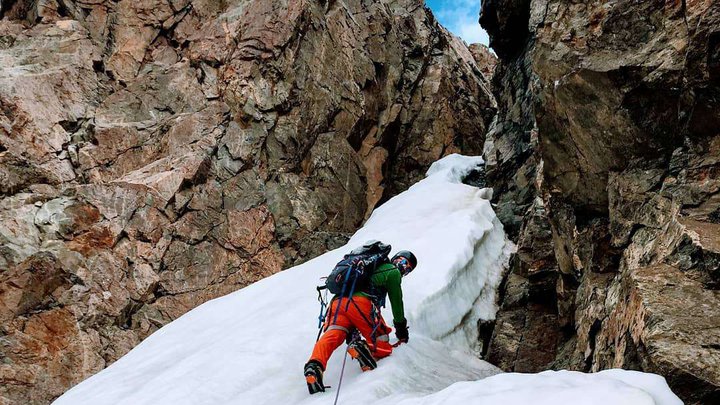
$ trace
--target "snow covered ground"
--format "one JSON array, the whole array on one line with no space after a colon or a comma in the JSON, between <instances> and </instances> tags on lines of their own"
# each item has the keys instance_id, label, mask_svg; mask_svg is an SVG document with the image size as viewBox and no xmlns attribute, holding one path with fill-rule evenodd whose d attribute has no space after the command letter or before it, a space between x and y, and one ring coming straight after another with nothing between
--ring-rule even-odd
<instances>
[{"instance_id":1,"label":"snow covered ground","mask_svg":"<svg viewBox=\"0 0 720 405\"><path fill-rule=\"evenodd\" d=\"M392 244L394 251L408 249L418 255L419 267L402 281L410 334L410 343L400 346L391 357L381 360L377 369L362 374L357 364L348 359L338 404L366 404L381 400L386 404L425 405L472 403L512 405L517 404L594 404L673 405L682 403L668 388L662 376L619 370L590 374L563 371L534 374L501 374L498 368L476 358L477 320L495 318L495 292L512 249L488 201L491 190L474 188L460 183L461 177L483 160L453 154L433 164L426 178L377 209L346 246L198 307L153 334L119 361L65 393L54 405L106 404L151 405L290 404L333 404L344 354L344 345L332 357L325 375L325 384L333 387L325 393L309 396L302 373L317 336L319 306L315 288L344 253L372 238ZM393 319L387 307L384 318Z\"/></svg>"}]
</instances>

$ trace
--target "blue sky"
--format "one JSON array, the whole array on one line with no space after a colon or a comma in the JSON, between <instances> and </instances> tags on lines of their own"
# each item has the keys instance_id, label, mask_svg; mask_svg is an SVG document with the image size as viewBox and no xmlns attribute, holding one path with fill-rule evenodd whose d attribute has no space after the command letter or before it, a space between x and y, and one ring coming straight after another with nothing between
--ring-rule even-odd
<instances>
[{"instance_id":1,"label":"blue sky","mask_svg":"<svg viewBox=\"0 0 720 405\"><path fill-rule=\"evenodd\" d=\"M479 42L488 45L488 34L481 28L478 22L480 6L481 0L426 0L426 3L430 8L440 23L453 33L464 39L468 44Z\"/></svg>"}]
</instances>

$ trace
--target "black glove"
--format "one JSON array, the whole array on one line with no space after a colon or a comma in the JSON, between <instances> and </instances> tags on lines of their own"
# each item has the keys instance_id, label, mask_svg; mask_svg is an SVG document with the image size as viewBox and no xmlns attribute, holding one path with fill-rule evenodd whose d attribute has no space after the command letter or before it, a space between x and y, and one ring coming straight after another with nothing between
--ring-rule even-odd
<instances>
[{"instance_id":1,"label":"black glove","mask_svg":"<svg viewBox=\"0 0 720 405\"><path fill-rule=\"evenodd\" d=\"M399 341L401 341L405 343L407 343L409 339L409 334L407 324L407 320L403 320L405 321L397 322L393 322L395 329L395 335Z\"/></svg>"}]
</instances>

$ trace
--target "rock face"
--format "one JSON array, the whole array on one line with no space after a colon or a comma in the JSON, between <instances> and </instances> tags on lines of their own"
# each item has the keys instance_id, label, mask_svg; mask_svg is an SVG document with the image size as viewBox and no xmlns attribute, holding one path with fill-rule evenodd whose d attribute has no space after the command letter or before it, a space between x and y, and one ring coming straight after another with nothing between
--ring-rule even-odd
<instances>
[{"instance_id":1,"label":"rock face","mask_svg":"<svg viewBox=\"0 0 720 405\"><path fill-rule=\"evenodd\" d=\"M44 404L120 357L155 330L206 300L223 295L343 243L375 206L421 177L431 162L451 152L481 153L484 134L496 109L481 68L463 43L440 27L420 0L240 0L102 1L19 0L0 2L0 325L0 403Z\"/></svg>"},{"instance_id":2,"label":"rock face","mask_svg":"<svg viewBox=\"0 0 720 405\"><path fill-rule=\"evenodd\" d=\"M493 76L497 65L497 58L487 46L483 44L476 43L469 45L468 48L476 61L483 74L488 81L492 81Z\"/></svg>"},{"instance_id":3,"label":"rock face","mask_svg":"<svg viewBox=\"0 0 720 405\"><path fill-rule=\"evenodd\" d=\"M501 58L493 80L500 113L485 143L488 181L495 187L498 213L519 247L502 292L502 304L486 357L508 371L535 371L548 368L568 368L591 371L614 367L646 370L664 375L675 392L691 405L720 402L720 279L718 253L720 238L720 112L720 3L708 1L602 1L580 2L513 0L484 0L480 22L489 31L492 47Z\"/></svg>"}]
</instances>

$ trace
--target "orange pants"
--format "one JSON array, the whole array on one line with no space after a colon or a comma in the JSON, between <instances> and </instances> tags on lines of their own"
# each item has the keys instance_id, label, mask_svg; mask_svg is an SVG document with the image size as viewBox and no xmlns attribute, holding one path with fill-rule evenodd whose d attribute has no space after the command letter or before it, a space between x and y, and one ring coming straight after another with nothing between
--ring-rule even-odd
<instances>
[{"instance_id":1,"label":"orange pants","mask_svg":"<svg viewBox=\"0 0 720 405\"><path fill-rule=\"evenodd\" d=\"M375 360L389 356L392 351L392 346L389 342L389 334L393 329L388 327L377 309L376 319L372 319L373 303L368 297L352 297L348 307L348 298L336 298L332 300L325 323L326 331L315 345L310 360L316 360L322 364L324 370L328 361L334 350L345 341L352 328L357 328L368 344ZM372 322L378 322L374 326Z\"/></svg>"}]
</instances>

